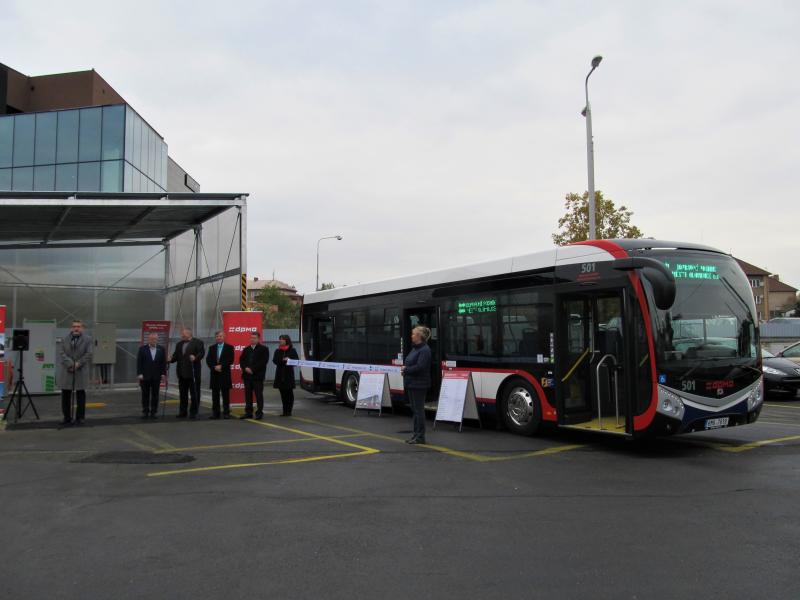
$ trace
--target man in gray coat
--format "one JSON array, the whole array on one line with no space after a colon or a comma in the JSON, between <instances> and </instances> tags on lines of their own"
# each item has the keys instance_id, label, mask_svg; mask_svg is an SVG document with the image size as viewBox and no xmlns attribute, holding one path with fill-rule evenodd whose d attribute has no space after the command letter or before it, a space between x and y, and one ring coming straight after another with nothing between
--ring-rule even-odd
<instances>
[{"instance_id":1,"label":"man in gray coat","mask_svg":"<svg viewBox=\"0 0 800 600\"><path fill-rule=\"evenodd\" d=\"M71 404L72 391L75 391L77 400L75 416L75 424L80 425L85 417L86 394L85 390L89 383L92 346L90 338L83 333L83 324L79 319L72 320L70 334L63 338L59 351L59 367L57 375L57 379L62 391L62 403L63 425L72 423Z\"/></svg>"}]
</instances>

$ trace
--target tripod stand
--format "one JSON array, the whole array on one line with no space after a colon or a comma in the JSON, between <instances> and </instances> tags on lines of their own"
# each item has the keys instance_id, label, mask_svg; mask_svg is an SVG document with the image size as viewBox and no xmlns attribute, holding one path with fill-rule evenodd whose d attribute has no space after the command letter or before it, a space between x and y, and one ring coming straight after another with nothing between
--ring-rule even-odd
<instances>
[{"instance_id":1,"label":"tripod stand","mask_svg":"<svg viewBox=\"0 0 800 600\"><path fill-rule=\"evenodd\" d=\"M37 410L25 383L24 378L23 355L23 350L19 350L19 360L17 369L18 373L18 378L13 391L9 399L3 419L7 420L12 409L16 404L15 422L23 417L28 407L32 408L37 420L40 418ZM28 404L23 407L23 391Z\"/></svg>"}]
</instances>

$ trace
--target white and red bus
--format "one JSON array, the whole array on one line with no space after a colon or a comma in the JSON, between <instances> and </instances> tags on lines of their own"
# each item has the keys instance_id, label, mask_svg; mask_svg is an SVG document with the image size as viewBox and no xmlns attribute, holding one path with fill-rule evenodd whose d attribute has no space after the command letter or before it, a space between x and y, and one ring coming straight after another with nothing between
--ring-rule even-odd
<instances>
[{"instance_id":1,"label":"white and red bus","mask_svg":"<svg viewBox=\"0 0 800 600\"><path fill-rule=\"evenodd\" d=\"M544 424L630 436L670 434L748 424L759 418L763 394L757 314L748 281L732 256L705 246L645 239L592 241L516 257L308 294L304 301L301 330L302 359L343 363L398 364L410 349L410 331L417 323L430 327L434 385L429 401L435 402L443 368L472 371L480 414L495 417L516 433L533 434ZM302 367L301 383L308 391L337 394L348 404L355 403L359 373L341 370ZM405 402L400 374L389 374L393 401Z\"/></svg>"}]
</instances>

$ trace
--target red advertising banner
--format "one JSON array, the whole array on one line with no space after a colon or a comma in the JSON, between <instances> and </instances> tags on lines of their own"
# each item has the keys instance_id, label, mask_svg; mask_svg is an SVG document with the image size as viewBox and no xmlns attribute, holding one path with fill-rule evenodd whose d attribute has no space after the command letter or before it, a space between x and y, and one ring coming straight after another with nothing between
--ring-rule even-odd
<instances>
[{"instance_id":1,"label":"red advertising banner","mask_svg":"<svg viewBox=\"0 0 800 600\"><path fill-rule=\"evenodd\" d=\"M231 371L232 377L232 388L230 396L231 405L240 405L244 403L244 387L241 370L238 363L242 351L250 342L250 334L255 330L261 336L263 332L263 313L259 311L224 311L223 316L223 329L225 333L226 342L234 346L234 364Z\"/></svg>"},{"instance_id":2,"label":"red advertising banner","mask_svg":"<svg viewBox=\"0 0 800 600\"><path fill-rule=\"evenodd\" d=\"M141 332L141 345L147 344L147 339L150 333L156 333L158 336L158 344L164 347L168 359L170 354L169 341L169 337L171 322L166 320L148 320L142 321ZM161 387L166 387L166 381L162 381Z\"/></svg>"}]
</instances>

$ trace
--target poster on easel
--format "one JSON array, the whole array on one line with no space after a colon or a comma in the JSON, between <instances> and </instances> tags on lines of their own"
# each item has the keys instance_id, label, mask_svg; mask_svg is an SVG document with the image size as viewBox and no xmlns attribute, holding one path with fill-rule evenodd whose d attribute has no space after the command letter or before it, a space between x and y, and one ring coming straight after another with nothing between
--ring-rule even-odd
<instances>
[{"instance_id":1,"label":"poster on easel","mask_svg":"<svg viewBox=\"0 0 800 600\"><path fill-rule=\"evenodd\" d=\"M359 378L359 385L356 403L354 411L355 416L358 410L363 410L378 411L379 417L383 408L392 408L388 376L386 373L362 372Z\"/></svg>"},{"instance_id":2,"label":"poster on easel","mask_svg":"<svg viewBox=\"0 0 800 600\"><path fill-rule=\"evenodd\" d=\"M442 380L434 424L434 429L438 421L457 423L461 432L464 419L472 419L480 421L477 408L477 403L471 371L443 371Z\"/></svg>"}]
</instances>

